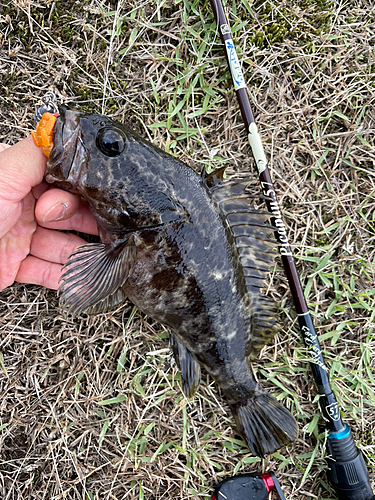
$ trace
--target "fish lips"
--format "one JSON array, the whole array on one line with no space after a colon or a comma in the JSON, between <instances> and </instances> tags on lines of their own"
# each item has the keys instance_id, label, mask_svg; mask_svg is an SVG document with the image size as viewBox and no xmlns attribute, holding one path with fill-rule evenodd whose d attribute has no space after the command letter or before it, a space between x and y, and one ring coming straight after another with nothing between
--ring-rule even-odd
<instances>
[{"instance_id":1,"label":"fish lips","mask_svg":"<svg viewBox=\"0 0 375 500\"><path fill-rule=\"evenodd\" d=\"M65 185L74 186L78 181L78 176L82 159L86 157L86 151L81 138L80 113L61 106L59 109L60 114L57 119L54 129L54 146L49 156L46 168L46 181L50 183L57 183L62 186Z\"/></svg>"}]
</instances>

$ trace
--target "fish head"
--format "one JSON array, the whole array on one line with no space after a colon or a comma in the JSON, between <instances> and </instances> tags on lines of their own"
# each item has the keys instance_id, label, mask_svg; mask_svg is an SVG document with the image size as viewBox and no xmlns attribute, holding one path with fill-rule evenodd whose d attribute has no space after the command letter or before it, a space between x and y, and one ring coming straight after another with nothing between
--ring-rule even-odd
<instances>
[{"instance_id":1,"label":"fish head","mask_svg":"<svg viewBox=\"0 0 375 500\"><path fill-rule=\"evenodd\" d=\"M63 107L59 107L60 114L57 119L53 131L53 147L48 159L47 165L47 169L45 178L48 183L70 190L76 190L75 187L77 179L77 168L73 169L73 161L77 162L75 158L79 141L79 137L80 131L78 114ZM81 154L85 150L82 148Z\"/></svg>"},{"instance_id":2,"label":"fish head","mask_svg":"<svg viewBox=\"0 0 375 500\"><path fill-rule=\"evenodd\" d=\"M171 161L166 153L143 139L126 126L103 115L82 113L61 107L54 129L54 145L47 163L46 181L71 192L79 194L85 198L100 227L115 232L157 226L166 220L172 220L179 217L180 211L174 200L171 185L166 179L164 166Z\"/></svg>"},{"instance_id":3,"label":"fish head","mask_svg":"<svg viewBox=\"0 0 375 500\"><path fill-rule=\"evenodd\" d=\"M126 156L125 147L127 140L125 131L121 129L121 124L101 115L93 114L86 114L60 107L60 114L56 122L54 130L54 146L48 159L46 181L84 194L88 188L102 188L109 184L109 177L112 177L114 167Z\"/></svg>"}]
</instances>

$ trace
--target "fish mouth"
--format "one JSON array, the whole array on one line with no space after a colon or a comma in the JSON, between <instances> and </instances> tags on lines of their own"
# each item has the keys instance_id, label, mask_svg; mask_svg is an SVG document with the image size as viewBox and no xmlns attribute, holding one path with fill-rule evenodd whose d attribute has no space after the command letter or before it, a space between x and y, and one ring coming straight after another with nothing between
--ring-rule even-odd
<instances>
[{"instance_id":1,"label":"fish mouth","mask_svg":"<svg viewBox=\"0 0 375 500\"><path fill-rule=\"evenodd\" d=\"M82 164L87 155L82 139L80 121L80 113L61 106L59 109L60 114L57 119L54 129L54 146L50 154L47 162L45 179L49 183L57 184L61 187L71 188L77 185Z\"/></svg>"}]
</instances>

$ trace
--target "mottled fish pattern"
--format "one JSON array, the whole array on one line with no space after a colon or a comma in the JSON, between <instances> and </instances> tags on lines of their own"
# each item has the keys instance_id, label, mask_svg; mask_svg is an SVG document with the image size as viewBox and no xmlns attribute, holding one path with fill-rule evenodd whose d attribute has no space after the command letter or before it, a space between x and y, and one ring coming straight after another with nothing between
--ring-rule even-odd
<instances>
[{"instance_id":1,"label":"mottled fish pattern","mask_svg":"<svg viewBox=\"0 0 375 500\"><path fill-rule=\"evenodd\" d=\"M274 261L276 243L273 238L273 228L269 224L269 213L256 210L252 203L254 197L245 192L248 179L224 180L222 169L200 175L185 164L145 140L125 126L101 115L88 115L62 108L54 129L54 146L47 164L46 181L84 197L97 221L101 243L85 244L69 257L60 288L62 305L72 315L105 311L128 298L142 311L171 330L171 346L181 372L182 389L190 397L200 384L200 365L211 375L223 391L233 413L238 428L253 453L262 456L287 444L296 438L296 422L289 412L254 380L249 363L277 330L277 305L261 292L264 278Z\"/></svg>"}]
</instances>

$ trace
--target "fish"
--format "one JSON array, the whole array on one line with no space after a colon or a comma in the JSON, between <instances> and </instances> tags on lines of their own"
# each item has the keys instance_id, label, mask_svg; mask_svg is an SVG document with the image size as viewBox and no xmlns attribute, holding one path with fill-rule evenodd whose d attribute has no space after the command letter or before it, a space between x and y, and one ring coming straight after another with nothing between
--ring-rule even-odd
<instances>
[{"instance_id":1,"label":"fish","mask_svg":"<svg viewBox=\"0 0 375 500\"><path fill-rule=\"evenodd\" d=\"M64 266L59 289L61 305L67 313L76 316L83 313L98 314L129 300L148 316L166 326L170 331L171 348L181 373L181 386L186 397L192 397L199 386L202 366L221 389L232 412L238 429L253 454L262 457L294 441L297 436L297 424L291 413L259 384L253 376L251 364L262 348L279 330L277 303L261 292L265 278L277 255L274 228L269 222L271 213L256 208L257 195L247 193L249 176L226 179L224 166L208 173L204 167L201 174L143 138L127 126L103 115L83 113L61 106L53 131L53 147L49 153L45 179L52 185L80 195L85 199L97 222L100 242L84 244L71 254Z\"/></svg>"}]
</instances>

